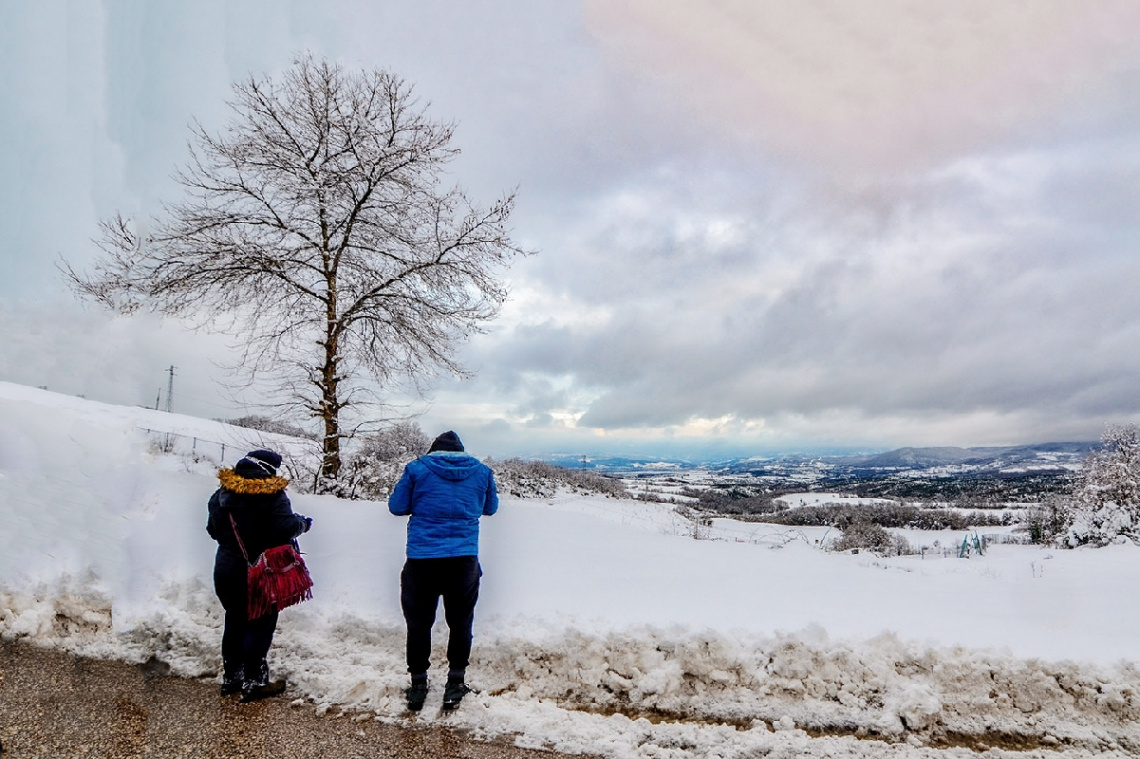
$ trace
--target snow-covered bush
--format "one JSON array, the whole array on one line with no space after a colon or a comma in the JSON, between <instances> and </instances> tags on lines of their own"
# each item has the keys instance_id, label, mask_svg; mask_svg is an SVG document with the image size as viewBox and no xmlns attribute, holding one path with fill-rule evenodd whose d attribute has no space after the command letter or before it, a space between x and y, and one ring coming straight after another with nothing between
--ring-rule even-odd
<instances>
[{"instance_id":1,"label":"snow-covered bush","mask_svg":"<svg viewBox=\"0 0 1140 759\"><path fill-rule=\"evenodd\" d=\"M417 424L406 421L379 432L359 437L342 465L340 483L341 497L382 500L386 498L402 474L403 468L408 462L427 452L431 444L430 440Z\"/></svg>"},{"instance_id":2,"label":"snow-covered bush","mask_svg":"<svg viewBox=\"0 0 1140 759\"><path fill-rule=\"evenodd\" d=\"M694 500L691 504L695 509L720 515L746 515L769 514L785 511L790 507L775 498L781 493L770 493L751 488L734 487L725 490L713 489L682 488L680 494Z\"/></svg>"},{"instance_id":3,"label":"snow-covered bush","mask_svg":"<svg viewBox=\"0 0 1140 759\"><path fill-rule=\"evenodd\" d=\"M1140 545L1140 431L1135 424L1109 427L1103 436L1101 449L1090 454L1084 465L1074 495L1074 509L1073 522L1061 542L1067 546L1090 545L1102 546L1127 539Z\"/></svg>"},{"instance_id":4,"label":"snow-covered bush","mask_svg":"<svg viewBox=\"0 0 1140 759\"><path fill-rule=\"evenodd\" d=\"M1072 503L1069 497L1054 494L1047 497L1041 504L1027 509L1023 519L1023 525L1027 529L1031 544L1052 545L1060 538L1066 535L1074 520Z\"/></svg>"},{"instance_id":5,"label":"snow-covered bush","mask_svg":"<svg viewBox=\"0 0 1140 759\"><path fill-rule=\"evenodd\" d=\"M795 526L833 526L843 529L856 522L874 523L882 527L933 530L953 529L962 530L970 527L1003 525L1009 521L1004 515L980 511L964 513L949 509L920 508L913 505L896 503L860 504L856 505L831 503L814 506L805 506L759 517L765 522Z\"/></svg>"},{"instance_id":6,"label":"snow-covered bush","mask_svg":"<svg viewBox=\"0 0 1140 759\"><path fill-rule=\"evenodd\" d=\"M884 555L908 555L914 553L914 550L905 538L891 533L878 524L867 521L855 521L844 527L842 536L832 544L832 549L838 551L845 551L853 549L867 550Z\"/></svg>"},{"instance_id":7,"label":"snow-covered bush","mask_svg":"<svg viewBox=\"0 0 1140 759\"><path fill-rule=\"evenodd\" d=\"M316 440L317 436L310 431L296 425L261 415L248 415L237 418L216 420L230 424L260 431L284 435L311 440Z\"/></svg>"},{"instance_id":8,"label":"snow-covered bush","mask_svg":"<svg viewBox=\"0 0 1140 759\"><path fill-rule=\"evenodd\" d=\"M501 460L487 460L494 472L499 491L517 497L526 498L530 497L537 498L550 497L556 494L561 485L575 492L596 493L617 498L631 498L622 480L589 470L566 468L538 461L527 461L517 458Z\"/></svg>"}]
</instances>

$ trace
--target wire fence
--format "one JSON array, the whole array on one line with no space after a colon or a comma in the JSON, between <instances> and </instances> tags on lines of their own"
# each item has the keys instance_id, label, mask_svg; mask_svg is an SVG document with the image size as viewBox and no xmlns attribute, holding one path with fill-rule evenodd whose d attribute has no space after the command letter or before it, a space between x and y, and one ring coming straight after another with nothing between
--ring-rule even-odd
<instances>
[{"instance_id":1,"label":"wire fence","mask_svg":"<svg viewBox=\"0 0 1140 759\"><path fill-rule=\"evenodd\" d=\"M159 453L185 456L198 461L206 461L218 466L224 465L228 455L234 462L248 451L259 448L269 448L283 454L286 459L284 468L293 479L302 473L313 452L307 442L280 438L274 435L268 436L260 431L249 428L240 428L249 435L236 435L228 441L216 440L196 435L142 427L136 428L148 435L153 446Z\"/></svg>"},{"instance_id":2,"label":"wire fence","mask_svg":"<svg viewBox=\"0 0 1140 759\"><path fill-rule=\"evenodd\" d=\"M225 460L227 449L232 453L238 446L232 442L228 443L185 434L141 427L137 428L151 436L151 440L159 452L166 454L181 454L211 461L216 464L221 465Z\"/></svg>"}]
</instances>

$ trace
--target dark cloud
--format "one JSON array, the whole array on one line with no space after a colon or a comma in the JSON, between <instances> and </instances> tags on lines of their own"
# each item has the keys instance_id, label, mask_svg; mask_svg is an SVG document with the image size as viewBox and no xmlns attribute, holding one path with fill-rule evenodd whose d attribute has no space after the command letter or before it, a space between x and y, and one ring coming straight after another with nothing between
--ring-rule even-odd
<instances>
[{"instance_id":1,"label":"dark cloud","mask_svg":"<svg viewBox=\"0 0 1140 759\"><path fill-rule=\"evenodd\" d=\"M1055 413L1059 421L1086 414L1085 433L1095 435L1106 416L1135 416L1138 407L1128 386L1140 375L1140 359L1124 347L1135 338L1140 308L1130 294L1140 266L1121 258L1119 243L1136 231L1134 219L1121 217L1116 227L1092 220L1097 234L1086 236L1079 223L1060 225L1049 209L1069 196L1091 204L1087 164L1053 167L1008 197L981 202L986 180L955 177L911 180L845 199L845 211L807 195L799 212L736 224L704 220L737 231L727 245L704 234L678 234L677 218L694 216L683 190L672 196L657 185L644 205L630 201L624 223L611 218L573 242L591 277L562 261L546 261L545 268L565 274L541 281L598 318L530 319L488 346L485 371L498 382L515 370L571 378L581 400L580 426L610 429L683 426L696 418L769 419L791 413L812 416L832 409L869 416ZM740 212L729 198L721 211L725 218ZM1107 182L1102 192L1119 192L1119 182Z\"/></svg>"}]
</instances>

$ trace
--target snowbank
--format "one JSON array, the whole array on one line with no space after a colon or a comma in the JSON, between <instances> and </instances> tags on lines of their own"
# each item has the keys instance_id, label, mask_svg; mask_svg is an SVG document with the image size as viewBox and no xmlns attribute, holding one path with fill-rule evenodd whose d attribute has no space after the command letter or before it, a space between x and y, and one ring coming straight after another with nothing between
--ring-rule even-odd
<instances>
[{"instance_id":1,"label":"snowbank","mask_svg":"<svg viewBox=\"0 0 1140 759\"><path fill-rule=\"evenodd\" d=\"M827 554L816 547L825 532L716 520L694 540L691 524L663 505L563 495L543 501L506 499L498 516L484 520L482 560L485 572L470 679L480 690L446 721L482 735L511 734L521 744L623 757L852 756L971 756L984 744L996 756L1130 756L1140 751L1139 676L1132 662L1138 614L1125 595L1140 567L1140 550L1123 546L1097 551L1054 552L1004 545L971 560ZM215 487L213 460L157 452L153 429L230 442L237 454L267 441L256 432L142 409L124 409L0 383L0 624L0 635L96 656L142 661L155 656L183 676L216 677L222 612L209 586L214 546L204 532L206 500ZM349 710L387 721L402 721L403 635L397 588L405 521L390 516L383 504L297 495L295 509L314 517L314 528L302 541L316 581L316 599L284 613L270 663L320 709ZM421 723L444 719L425 711Z\"/></svg>"}]
</instances>

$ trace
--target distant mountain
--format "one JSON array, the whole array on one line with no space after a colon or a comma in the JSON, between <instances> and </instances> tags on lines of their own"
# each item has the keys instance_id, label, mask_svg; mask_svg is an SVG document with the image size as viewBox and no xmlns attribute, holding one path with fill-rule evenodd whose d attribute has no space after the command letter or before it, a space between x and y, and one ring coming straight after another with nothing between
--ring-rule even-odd
<instances>
[{"instance_id":1,"label":"distant mountain","mask_svg":"<svg viewBox=\"0 0 1140 759\"><path fill-rule=\"evenodd\" d=\"M1051 442L1021 446L961 447L948 446L932 447L906 447L885 452L855 455L831 455L813 456L800 454L779 456L747 457L712 460L694 460L667 458L608 456L584 456L580 454L556 454L542 457L543 461L571 468L584 468L623 474L666 474L671 471L702 469L726 474L820 470L837 471L874 470L932 470L944 467L956 467L979 471L1011 469L1076 469L1099 443L1093 442Z\"/></svg>"},{"instance_id":2,"label":"distant mountain","mask_svg":"<svg viewBox=\"0 0 1140 759\"><path fill-rule=\"evenodd\" d=\"M873 468L923 469L956 465L974 468L1005 468L1019 466L1069 468L1081 463L1099 444L1094 442L1057 442L1022 446L962 448L958 447L907 447L875 455L850 457L831 457L826 459L829 463L850 467Z\"/></svg>"},{"instance_id":3,"label":"distant mountain","mask_svg":"<svg viewBox=\"0 0 1140 759\"><path fill-rule=\"evenodd\" d=\"M547 463L569 468L593 469L608 472L622 472L639 473L643 472L660 473L701 468L707 465L707 462L678 459L654 457L589 456L578 454L550 454L539 458Z\"/></svg>"},{"instance_id":4,"label":"distant mountain","mask_svg":"<svg viewBox=\"0 0 1140 759\"><path fill-rule=\"evenodd\" d=\"M906 447L875 455L856 457L838 457L826 459L832 463L873 468L922 468L958 464L979 458L979 454L970 449L957 447Z\"/></svg>"}]
</instances>

